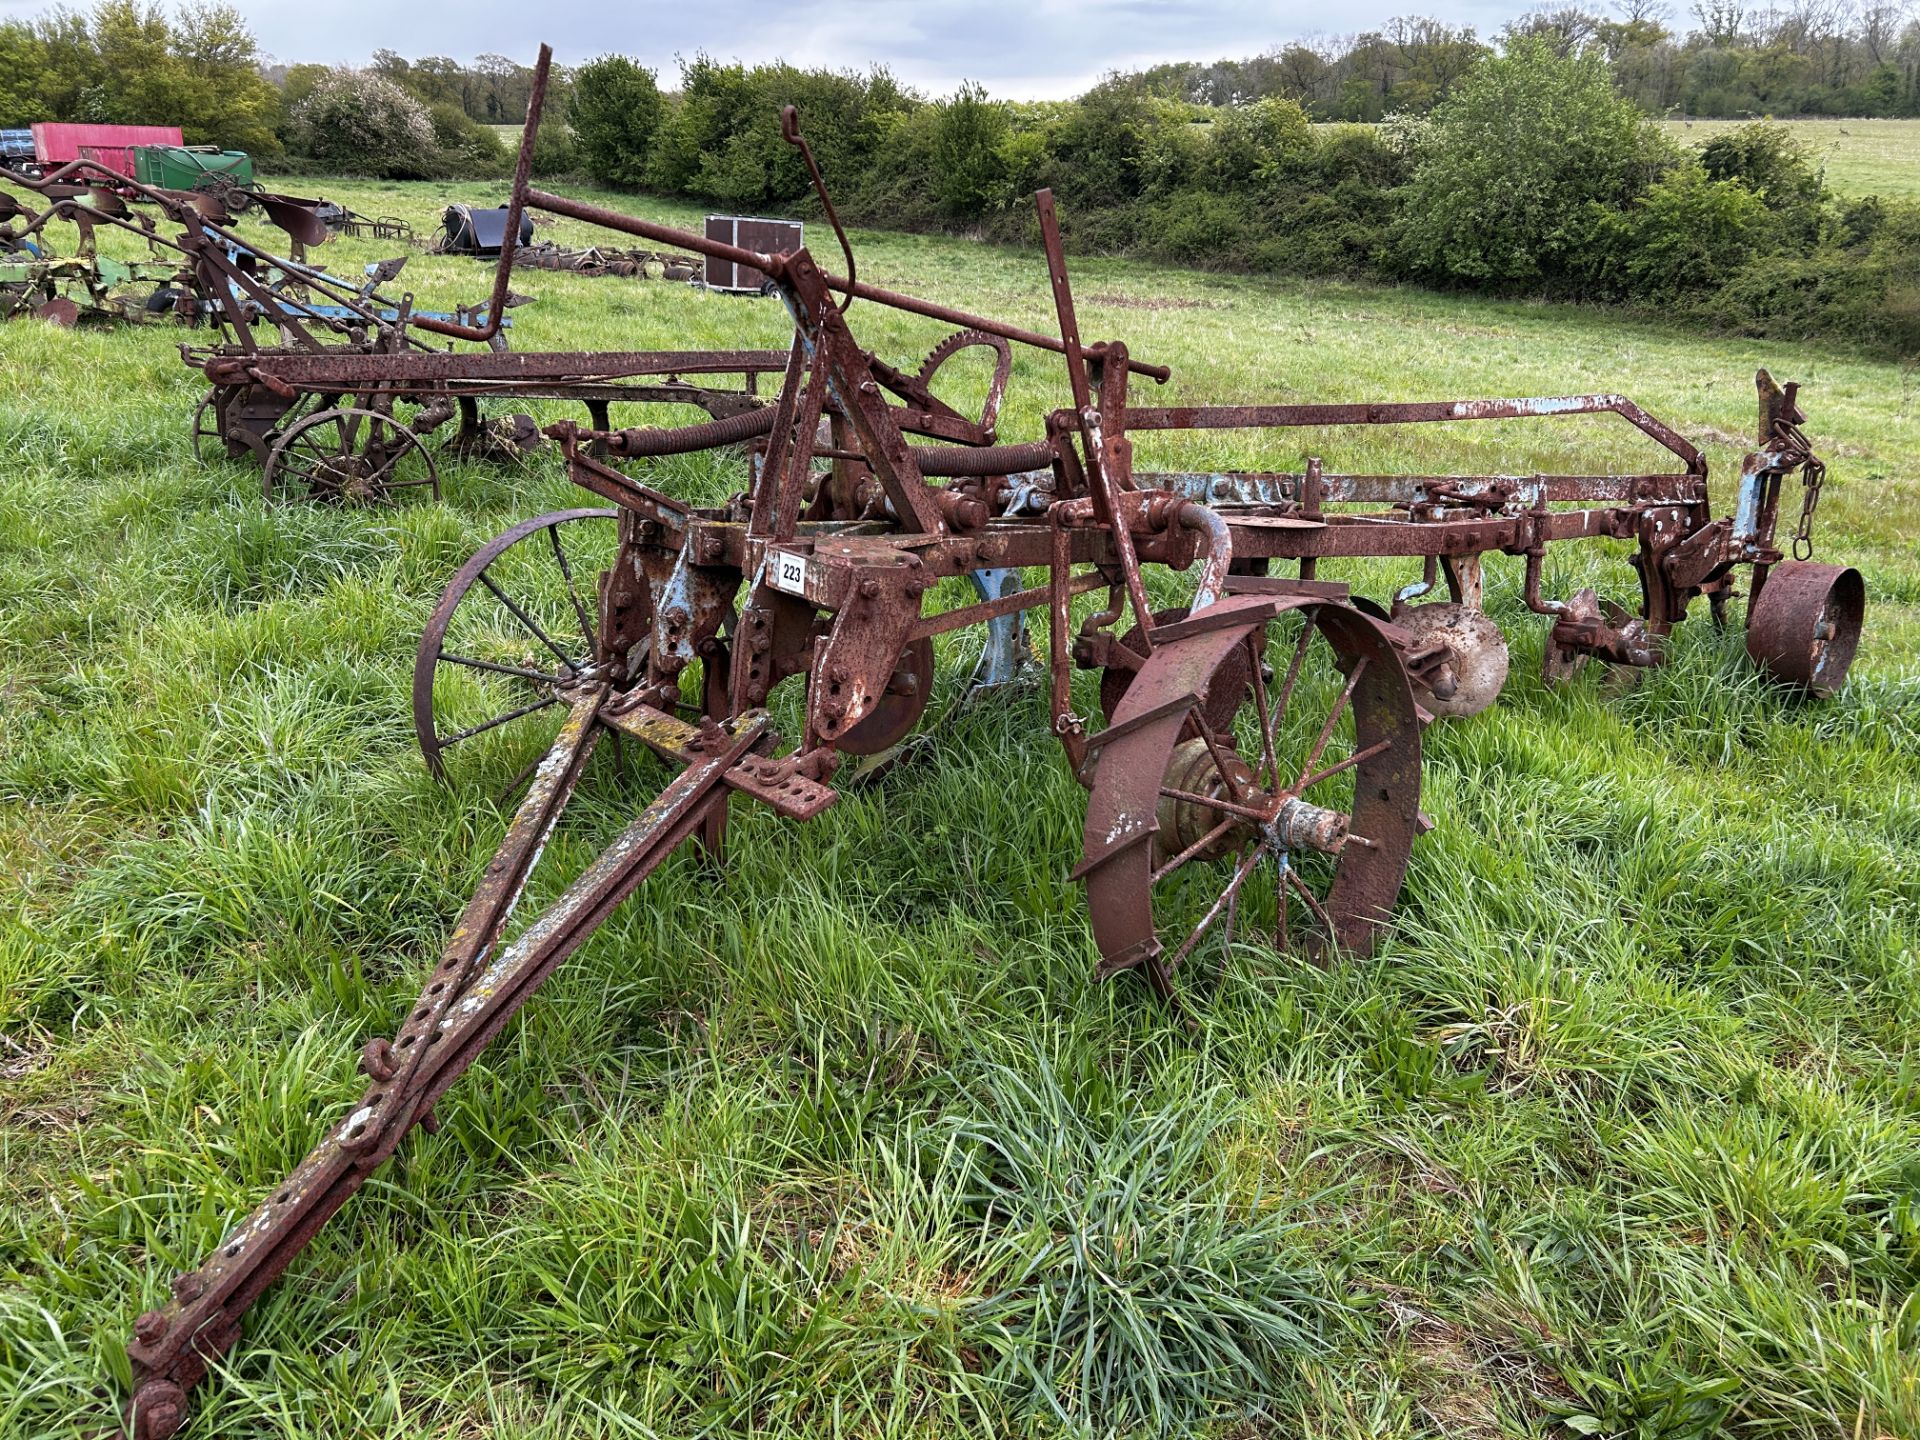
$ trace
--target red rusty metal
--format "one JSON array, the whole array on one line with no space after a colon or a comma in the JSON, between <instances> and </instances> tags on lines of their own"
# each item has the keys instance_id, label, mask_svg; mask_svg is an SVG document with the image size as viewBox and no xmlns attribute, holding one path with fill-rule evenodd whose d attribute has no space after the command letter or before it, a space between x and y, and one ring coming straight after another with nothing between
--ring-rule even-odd
<instances>
[{"instance_id":1,"label":"red rusty metal","mask_svg":"<svg viewBox=\"0 0 1920 1440\"><path fill-rule=\"evenodd\" d=\"M1816 696L1830 695L1840 687L1852 662L1862 630L1866 591L1861 573L1852 567L1788 560L1772 566L1752 602L1748 619L1747 648L1751 657L1778 681Z\"/></svg>"},{"instance_id":2,"label":"red rusty metal","mask_svg":"<svg viewBox=\"0 0 1920 1440\"><path fill-rule=\"evenodd\" d=\"M1850 569L1783 563L1772 536L1780 484L1815 465L1791 390L1763 402L1761 449L1747 460L1735 519L1711 518L1705 464L1694 447L1619 395L1323 406L1130 407L1130 377L1166 373L1132 359L1123 342L1080 343L1056 227L1043 223L1061 337L1048 337L827 275L805 250L746 258L774 280L798 330L774 403L692 426L625 430L552 425L576 484L614 504L526 520L474 555L434 611L415 669L414 711L428 765L443 771L452 744L565 714L494 859L396 1037L367 1046L368 1091L301 1167L134 1328L132 1435L161 1440L184 1422L188 1392L238 1339L242 1314L404 1138L555 967L680 843L720 849L730 793L799 820L829 808L841 759L896 739L924 715L932 636L971 622L1019 640L1025 610L1046 616L1051 726L1089 799L1080 861L1098 977L1134 970L1171 1002L1180 967L1253 932L1317 961L1367 949L1389 919L1418 833L1422 695L1443 698L1475 659L1449 633L1491 646L1485 625L1429 624L1410 603L1447 583L1450 605L1479 613L1482 559L1503 554L1522 567L1526 605L1551 619L1550 661L1653 664L1694 598L1720 605L1739 566L1755 571L1755 655L1789 680L1819 692L1839 684L1857 636L1861 587ZM1605 413L1622 416L1680 460L1682 473L1629 476L1338 476L1312 459L1303 473L1153 474L1133 467L1134 431L1426 423ZM879 362L855 337L839 300L850 295L1068 357L1075 409L1050 416L1042 439L999 446L990 420L953 413L919 375ZM680 773L556 902L508 943L507 920L599 734L630 740ZM1631 542L1643 590L1635 611L1584 590L1561 600L1545 593L1547 545L1582 536ZM670 495L639 460L750 440L741 494L722 506L696 506ZM1401 556L1421 575L1386 607L1313 573L1321 557ZM523 164L513 200L726 260L733 247L529 190ZM444 728L437 680L453 673L499 711L460 731ZM1142 575L1151 566L1196 575L1192 604L1149 614ZM807 692L796 735L775 736L765 708L774 689L798 676ZM951 576L981 580L982 604L929 615L925 596ZM597 527L612 557L596 577L568 556L568 527ZM1099 669L1110 720L1073 712L1074 668ZM488 655L451 649L458 634L498 636ZM1100 591L1105 603L1076 621L1074 597ZM1018 590L1019 573L1039 570L1047 584ZM523 159L540 123L537 102L523 136Z\"/></svg>"}]
</instances>

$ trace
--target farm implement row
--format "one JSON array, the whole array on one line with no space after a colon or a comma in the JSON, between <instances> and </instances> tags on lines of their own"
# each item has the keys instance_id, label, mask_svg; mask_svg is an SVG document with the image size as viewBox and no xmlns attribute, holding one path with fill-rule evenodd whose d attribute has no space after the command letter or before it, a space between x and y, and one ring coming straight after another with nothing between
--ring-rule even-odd
<instances>
[{"instance_id":1,"label":"farm implement row","mask_svg":"<svg viewBox=\"0 0 1920 1440\"><path fill-rule=\"evenodd\" d=\"M667 280L675 282L698 283L704 279L704 266L700 258L667 251L599 246L565 247L549 242L539 245L516 248L512 263L516 268L549 270L595 277L602 276Z\"/></svg>"},{"instance_id":2,"label":"farm implement row","mask_svg":"<svg viewBox=\"0 0 1920 1440\"><path fill-rule=\"evenodd\" d=\"M43 178L8 177L34 193L37 209L0 190L0 256L22 272L14 278L15 309L69 326L88 314L117 318L170 317L227 331L244 349L257 349L252 328L264 324L276 328L285 345L312 350L330 341L371 349L381 327L454 325L453 338L474 338L484 311L415 312L408 297L393 301L376 290L398 275L404 258L368 266L363 281L349 281L306 263L307 247L325 242L342 210L323 201L241 191L287 237L289 256L271 254L235 232L228 197L199 191L175 192L139 184L90 161L75 161ZM97 254L101 230L127 232L145 244L150 258L126 263ZM144 287L138 304L127 303L123 295L130 284ZM71 227L73 238L63 245L52 239L58 227ZM42 289L62 303L33 302ZM176 234L161 231L161 220L181 227Z\"/></svg>"},{"instance_id":3,"label":"farm implement row","mask_svg":"<svg viewBox=\"0 0 1920 1440\"><path fill-rule=\"evenodd\" d=\"M691 841L719 856L734 795L801 822L831 807L843 763L897 746L925 717L936 677L935 641L974 630L996 676L1032 660L1021 626L1037 611L1048 725L1087 796L1080 860L1098 978L1132 973L1176 1009L1182 974L1222 962L1237 936L1320 962L1368 949L1389 920L1419 831L1422 727L1436 715L1467 715L1495 701L1508 670L1505 637L1480 606L1487 558L1516 565L1526 606L1549 625L1545 668L1558 681L1586 662L1645 668L1696 601L1724 620L1736 575L1747 576L1749 651L1782 683L1823 695L1844 679L1862 623L1858 572L1786 556L1774 543L1784 485L1800 476L1809 521L1823 471L1804 437L1795 390L1763 380L1757 442L1739 474L1734 515L1712 518L1704 458L1671 429L1622 396L1328 405L1144 404L1137 383L1170 378L1117 340L1082 341L1050 194L1036 197L1058 332L1046 335L871 285L829 273L806 248L763 254L535 190L526 178L550 56L543 47L511 207L510 235L524 206L765 274L796 325L772 402L673 428L548 427L591 506L528 518L476 553L433 613L415 665L415 720L429 765L532 725L549 736L502 843L398 1032L364 1047L365 1093L303 1163L133 1326L130 1434L160 1440L185 1422L189 1392L237 1342L244 1313L415 1128L435 1129L435 1105L556 968L675 850ZM1518 420L1615 415L1672 456L1661 473L1468 476L1340 474L1314 459L1298 472L1152 472L1135 466L1135 444L1163 434ZM604 737L657 758L672 777L554 903L515 932L510 921L535 865ZM1073 403L1017 444L998 439L996 409L1014 345L1060 356ZM1640 594L1633 606L1545 589L1547 548L1586 537L1631 545ZM854 301L962 326L916 373L877 359L856 337ZM657 484L661 457L747 446L743 489L724 506L692 506ZM1384 609L1317 573L1322 559L1399 558L1420 574ZM993 363L986 408L969 415L933 393L945 363L972 350ZM1155 606L1166 572L1190 576L1184 604ZM787 137L812 161L790 110Z\"/></svg>"},{"instance_id":4,"label":"farm implement row","mask_svg":"<svg viewBox=\"0 0 1920 1440\"><path fill-rule=\"evenodd\" d=\"M687 403L720 420L760 407L759 377L785 372L785 352L509 352L505 312L524 301L506 285L515 252L499 259L491 298L475 306L435 312L383 293L406 264L405 256L367 266L361 281L344 280L292 257L268 256L226 228L220 196L153 190L78 162L32 185L48 203L36 212L0 194L0 213L12 250L0 259L0 315L18 309L69 325L88 313L144 317L170 315L217 328L222 340L213 346L182 346L182 359L204 373L209 388L191 417L190 434L197 457L254 458L268 500L391 503L414 491L439 495L439 465L429 439L450 422L458 422L443 448L456 457L511 460L545 441L530 416L517 412L488 418L485 407L512 400L565 400L580 403L590 424L607 429L615 403ZM326 203L254 195L302 254L341 223ZM96 255L97 230L131 231L145 241L156 259L127 263ZM75 227L75 255L56 259L40 254L55 220ZM161 233L152 216L129 209L130 196L184 228L176 235ZM480 349L432 349L431 340L475 342ZM262 345L255 331L264 325L277 341Z\"/></svg>"}]
</instances>

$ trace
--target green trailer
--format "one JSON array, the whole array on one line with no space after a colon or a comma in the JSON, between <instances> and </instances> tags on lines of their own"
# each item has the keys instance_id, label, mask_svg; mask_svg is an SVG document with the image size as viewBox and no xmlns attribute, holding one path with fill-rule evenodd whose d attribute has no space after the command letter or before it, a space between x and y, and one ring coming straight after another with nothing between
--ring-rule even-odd
<instances>
[{"instance_id":1,"label":"green trailer","mask_svg":"<svg viewBox=\"0 0 1920 1440\"><path fill-rule=\"evenodd\" d=\"M253 165L247 152L206 147L150 145L133 147L134 180L158 188L180 191L236 188L249 189L254 187Z\"/></svg>"}]
</instances>

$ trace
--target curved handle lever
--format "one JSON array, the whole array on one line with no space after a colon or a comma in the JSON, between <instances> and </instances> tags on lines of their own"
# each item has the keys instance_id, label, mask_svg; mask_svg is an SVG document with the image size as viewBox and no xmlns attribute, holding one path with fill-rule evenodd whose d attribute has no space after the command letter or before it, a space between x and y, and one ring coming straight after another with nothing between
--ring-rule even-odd
<instances>
[{"instance_id":1,"label":"curved handle lever","mask_svg":"<svg viewBox=\"0 0 1920 1440\"><path fill-rule=\"evenodd\" d=\"M847 288L839 306L843 315L854 299L853 286L857 276L855 259L849 242L827 190L821 173L809 144L800 132L797 107L790 104L783 107L781 113L781 131L783 140L799 150L809 171L812 183L840 245L847 267Z\"/></svg>"}]
</instances>

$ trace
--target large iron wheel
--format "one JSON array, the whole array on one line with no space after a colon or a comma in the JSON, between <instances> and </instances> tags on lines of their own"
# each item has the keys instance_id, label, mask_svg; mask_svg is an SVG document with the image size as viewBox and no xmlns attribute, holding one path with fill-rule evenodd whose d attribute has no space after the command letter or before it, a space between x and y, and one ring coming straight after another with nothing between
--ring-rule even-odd
<instances>
[{"instance_id":1,"label":"large iron wheel","mask_svg":"<svg viewBox=\"0 0 1920 1440\"><path fill-rule=\"evenodd\" d=\"M1750 657L1768 674L1782 684L1816 698L1830 697L1842 687L1858 646L1864 618L1865 588L1861 573L1851 567L1790 560L1774 564L1761 585L1756 579L1756 596L1750 604L1746 642Z\"/></svg>"},{"instance_id":2,"label":"large iron wheel","mask_svg":"<svg viewBox=\"0 0 1920 1440\"><path fill-rule=\"evenodd\" d=\"M1237 937L1256 937L1321 963L1334 951L1369 952L1401 888L1418 820L1420 739L1416 710L1405 669L1375 621L1351 607L1301 598L1242 597L1218 602L1160 639L1115 706L1105 741L1097 734L1081 867L1103 977L1136 967L1169 1000L1179 968L1203 957L1223 966Z\"/></svg>"},{"instance_id":3,"label":"large iron wheel","mask_svg":"<svg viewBox=\"0 0 1920 1440\"><path fill-rule=\"evenodd\" d=\"M223 457L227 451L224 433L222 394L220 387L211 387L193 410L190 432L190 441L195 458L201 465L207 465L215 458Z\"/></svg>"},{"instance_id":4,"label":"large iron wheel","mask_svg":"<svg viewBox=\"0 0 1920 1440\"><path fill-rule=\"evenodd\" d=\"M517 745L521 739L537 740L536 755L545 750L564 715L561 692L592 681L598 673L598 576L612 564L618 541L617 512L611 509L575 509L536 516L512 527L478 550L452 579L423 632L414 671L413 710L417 739L430 772L445 779L445 752L453 746L489 734Z\"/></svg>"},{"instance_id":5,"label":"large iron wheel","mask_svg":"<svg viewBox=\"0 0 1920 1440\"><path fill-rule=\"evenodd\" d=\"M262 490L268 502L318 501L391 504L405 491L423 489L439 499L438 471L432 455L416 434L389 416L352 406L320 410L289 426L274 444L266 464Z\"/></svg>"}]
</instances>

